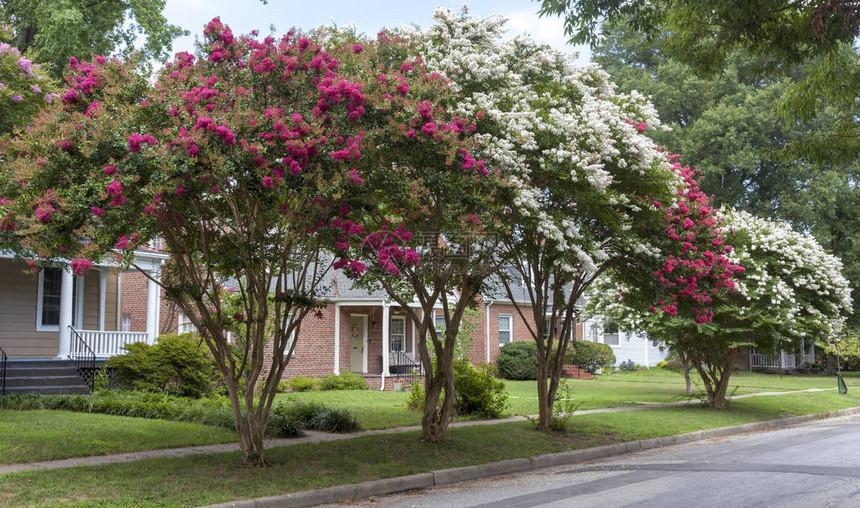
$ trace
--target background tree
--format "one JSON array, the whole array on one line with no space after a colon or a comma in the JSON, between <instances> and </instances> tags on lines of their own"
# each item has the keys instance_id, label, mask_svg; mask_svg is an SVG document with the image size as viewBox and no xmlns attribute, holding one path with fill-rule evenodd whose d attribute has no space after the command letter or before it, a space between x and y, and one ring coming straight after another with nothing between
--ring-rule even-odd
<instances>
[{"instance_id":1,"label":"background tree","mask_svg":"<svg viewBox=\"0 0 860 508\"><path fill-rule=\"evenodd\" d=\"M0 26L8 24L12 27L17 47L37 61L48 65L48 71L54 78L61 78L66 64L71 56L88 60L92 54L129 56L138 50L143 61L154 60L164 62L167 58L173 39L188 33L179 27L168 23L163 14L165 0L0 0ZM143 46L136 49L135 44L143 35Z\"/></svg>"},{"instance_id":2,"label":"background tree","mask_svg":"<svg viewBox=\"0 0 860 508\"><path fill-rule=\"evenodd\" d=\"M653 142L642 134L647 124L660 125L651 107L640 94L615 95L605 73L595 67L577 70L564 55L525 39L503 42L504 18L485 19L438 9L431 40L422 54L430 68L451 79L460 99L455 110L468 117L483 117L477 124L477 137L487 164L508 175L515 192L507 210L494 218L507 230L496 254L507 265L494 280L505 288L512 302L529 302L515 305L537 345L537 373L540 415L537 428L548 431L566 349L572 338L577 299L603 269L638 250L647 250L647 240L633 239L644 216L663 217L652 203L670 199L674 177L664 156L658 153Z\"/></svg>"},{"instance_id":3,"label":"background tree","mask_svg":"<svg viewBox=\"0 0 860 508\"><path fill-rule=\"evenodd\" d=\"M19 49L10 44L12 40L11 32L0 28L0 135L12 133L13 129L26 126L44 105L49 104L59 97L55 92L56 86L49 78L45 76L39 65L32 62L20 53Z\"/></svg>"},{"instance_id":4,"label":"background tree","mask_svg":"<svg viewBox=\"0 0 860 508\"><path fill-rule=\"evenodd\" d=\"M661 118L672 130L649 130L648 134L659 143L684 154L685 159L701 170L700 184L705 193L713 196L716 206L732 206L760 216L773 217L788 221L795 229L812 233L819 242L842 260L847 278L852 282L854 302L860 297L860 196L857 189L858 167L856 161L822 160L799 152L796 147L814 138L821 150L832 146L819 138L830 132L840 116L832 107L821 111L815 121L784 122L777 110L783 97L802 83L802 67L790 66L762 75L756 68L761 57L737 52L727 54L723 71L718 75L699 76L684 63L669 56L665 34L648 37L636 32L620 20L603 26L603 37L595 50L595 60L606 68L623 92L636 90L651 97ZM849 317L849 325L856 328L860 322L860 311Z\"/></svg>"},{"instance_id":5,"label":"background tree","mask_svg":"<svg viewBox=\"0 0 860 508\"><path fill-rule=\"evenodd\" d=\"M169 299L179 305L203 336L226 383L245 463L263 464L263 435L278 384L291 355L303 320L317 308L320 282L333 261L326 248L338 238L334 224L350 195L362 186L353 165L360 155L356 150L366 98L359 84L339 72L340 63L334 54L358 56L351 45L326 51L311 37L291 33L279 40L237 37L216 18L208 24L197 56L181 52L152 86L129 65L99 57L92 63L70 62L69 88L55 106L38 118L33 128L8 144L4 153L9 161L2 175L3 211L9 213L0 241L37 265L68 258L76 274L86 273L93 262L121 251L123 264L133 263L134 248L160 235L172 256L159 281ZM227 341L226 329L236 331L235 345ZM224 284L229 282L235 293L226 299ZM271 355L271 368L263 374L267 354Z\"/></svg>"}]
</instances>

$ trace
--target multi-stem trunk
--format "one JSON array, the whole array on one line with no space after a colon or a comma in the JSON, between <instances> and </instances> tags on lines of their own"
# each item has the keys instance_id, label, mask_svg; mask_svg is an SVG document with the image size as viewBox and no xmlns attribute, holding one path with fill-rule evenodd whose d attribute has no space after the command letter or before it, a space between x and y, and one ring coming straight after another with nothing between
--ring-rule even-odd
<instances>
[{"instance_id":1,"label":"multi-stem trunk","mask_svg":"<svg viewBox=\"0 0 860 508\"><path fill-rule=\"evenodd\" d=\"M729 348L716 358L711 358L711 363L706 363L699 361L695 361L695 367L702 378L706 390L708 406L715 408L725 408L727 391L731 374L731 368L737 356L735 349Z\"/></svg>"}]
</instances>

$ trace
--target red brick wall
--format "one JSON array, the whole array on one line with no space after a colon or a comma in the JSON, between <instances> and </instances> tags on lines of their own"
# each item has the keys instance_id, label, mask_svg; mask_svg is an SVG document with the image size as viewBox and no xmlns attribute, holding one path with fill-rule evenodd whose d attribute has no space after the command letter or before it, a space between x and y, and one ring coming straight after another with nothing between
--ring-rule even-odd
<instances>
[{"instance_id":1,"label":"red brick wall","mask_svg":"<svg viewBox=\"0 0 860 508\"><path fill-rule=\"evenodd\" d=\"M145 275L139 272L127 272L120 275L121 279L121 314L130 316L130 331L142 332L146 331L147 314L148 280ZM159 316L159 334L172 334L177 332L179 310L165 299L163 289L162 291ZM121 316L119 324L123 322Z\"/></svg>"}]
</instances>

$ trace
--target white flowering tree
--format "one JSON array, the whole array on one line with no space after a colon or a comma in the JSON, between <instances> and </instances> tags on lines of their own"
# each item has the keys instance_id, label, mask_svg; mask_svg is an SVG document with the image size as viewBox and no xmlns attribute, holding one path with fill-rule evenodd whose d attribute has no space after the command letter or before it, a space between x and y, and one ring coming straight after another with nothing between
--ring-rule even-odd
<instances>
[{"instance_id":1,"label":"white flowering tree","mask_svg":"<svg viewBox=\"0 0 860 508\"><path fill-rule=\"evenodd\" d=\"M566 55L524 37L503 41L505 19L498 17L486 19L438 8L422 54L428 67L451 79L460 100L456 107L462 116L479 118L476 137L488 166L507 175L515 195L504 215L493 218L507 230L497 253L509 265L498 277L538 346L539 430L548 430L564 358L575 325L576 302L595 277L607 267L631 261L654 249L634 225L662 219L661 204L672 197L677 180L664 156L643 132L660 125L652 106L639 94L616 94L607 74L595 65L577 69Z\"/></svg>"},{"instance_id":2,"label":"white flowering tree","mask_svg":"<svg viewBox=\"0 0 860 508\"><path fill-rule=\"evenodd\" d=\"M672 315L655 307L653 287L632 286L629 279L619 283L620 277L603 279L598 283L587 308L590 314L618 322L626 329L644 331L653 338L665 341L691 361L702 378L710 405L723 408L731 370L742 348L751 347L768 352L795 348L801 339L826 342L836 337L842 329L846 314L851 312L850 288L841 273L842 266L838 258L826 252L811 236L793 231L785 224L753 216L748 213L734 210L720 210L727 241L734 246L730 261L744 268L734 273L736 291L724 291L714 295L711 307L714 314L709 322L698 323L682 308Z\"/></svg>"}]
</instances>

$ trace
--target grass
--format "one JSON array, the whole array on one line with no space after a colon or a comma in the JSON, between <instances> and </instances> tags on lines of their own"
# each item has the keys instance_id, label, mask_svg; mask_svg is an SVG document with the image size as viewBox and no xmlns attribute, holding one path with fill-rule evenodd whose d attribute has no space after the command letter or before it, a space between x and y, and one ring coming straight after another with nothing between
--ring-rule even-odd
<instances>
[{"instance_id":1,"label":"grass","mask_svg":"<svg viewBox=\"0 0 860 508\"><path fill-rule=\"evenodd\" d=\"M0 463L5 464L58 459L123 452L209 444L235 442L237 437L233 431L199 424L107 415L42 410L26 411L0 410Z\"/></svg>"},{"instance_id":2,"label":"grass","mask_svg":"<svg viewBox=\"0 0 860 508\"><path fill-rule=\"evenodd\" d=\"M448 442L437 444L421 442L415 432L360 437L346 441L298 445L269 450L267 456L274 466L264 469L236 468L237 454L233 453L177 458L153 459L126 464L13 474L0 476L0 504L11 506L97 505L102 506L186 506L208 504L417 473L436 469L469 465L652 437L776 418L797 414L807 414L860 405L860 395L850 392L846 397L828 392L759 397L732 402L726 411L694 406L653 409L631 412L593 414L574 416L570 424L571 433L546 435L536 432L528 422L451 429Z\"/></svg>"}]
</instances>

